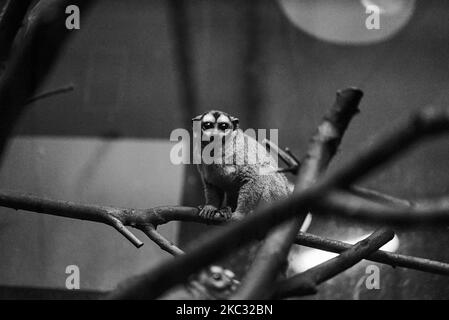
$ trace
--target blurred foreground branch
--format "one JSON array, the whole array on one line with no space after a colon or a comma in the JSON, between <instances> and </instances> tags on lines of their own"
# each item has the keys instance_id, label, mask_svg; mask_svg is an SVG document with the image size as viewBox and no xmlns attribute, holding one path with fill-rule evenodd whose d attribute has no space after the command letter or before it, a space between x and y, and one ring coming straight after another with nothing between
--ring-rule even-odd
<instances>
[{"instance_id":1,"label":"blurred foreground branch","mask_svg":"<svg viewBox=\"0 0 449 320\"><path fill-rule=\"evenodd\" d=\"M359 112L358 106L363 94L360 90L351 88L337 92L335 103L324 118L310 142L307 153L299 168L298 176L294 192L300 192L313 185L320 175L325 171L336 152L344 134L353 116ZM308 211L303 207L292 220L272 230L268 235L258 253L238 293L234 298L239 299L252 299L269 298L274 287L273 284L285 266L285 262L291 247Z\"/></svg>"},{"instance_id":2,"label":"blurred foreground branch","mask_svg":"<svg viewBox=\"0 0 449 320\"><path fill-rule=\"evenodd\" d=\"M286 200L277 202L258 210L238 223L233 223L219 230L214 234L203 237L196 248L192 249L188 253L170 261L159 264L142 275L122 284L109 298L155 298L176 284L186 281L189 275L194 273L221 257L230 253L237 248L255 239L262 239L273 228L295 216L298 210L313 210L322 199L333 190L346 188L353 184L410 147L423 138L449 131L449 111L433 108L426 108L416 114L391 133L382 135L371 144L363 149L343 166L331 174L319 180L309 188L295 194Z\"/></svg>"}]
</instances>

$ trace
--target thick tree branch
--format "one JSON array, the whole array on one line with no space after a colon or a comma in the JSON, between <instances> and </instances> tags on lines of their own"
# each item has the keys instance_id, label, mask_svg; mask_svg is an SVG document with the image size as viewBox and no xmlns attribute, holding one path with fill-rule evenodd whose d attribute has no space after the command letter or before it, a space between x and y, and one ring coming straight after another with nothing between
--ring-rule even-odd
<instances>
[{"instance_id":1,"label":"thick tree branch","mask_svg":"<svg viewBox=\"0 0 449 320\"><path fill-rule=\"evenodd\" d=\"M206 220L198 215L199 208L176 206L165 206L148 209L136 209L82 204L71 202L47 199L33 195L16 192L0 191L0 206L26 211L76 219L105 223L111 225L109 221L115 218L119 220L126 226L132 226L146 233L146 227L155 229L159 226L174 221L184 221L220 225L228 221L221 219ZM380 252L379 258L373 254L377 262L385 263L390 265L449 275L449 265L441 262L384 252ZM338 253L352 246L335 240L327 239L301 232L296 239L297 244L303 245L319 249ZM434 203L430 199L421 201L411 202L412 206L419 207ZM162 249L175 255L179 253L165 247L161 246ZM103 215L111 215L112 218L104 218Z\"/></svg>"},{"instance_id":2,"label":"thick tree branch","mask_svg":"<svg viewBox=\"0 0 449 320\"><path fill-rule=\"evenodd\" d=\"M12 192L6 192L2 191L0 194L0 206L46 214L57 216L93 221L107 224L113 227L122 234L138 248L144 244L132 234L124 225L129 225L132 218L139 214L134 209L126 209L104 206L80 204L72 202L47 199L27 194Z\"/></svg>"},{"instance_id":3,"label":"thick tree branch","mask_svg":"<svg viewBox=\"0 0 449 320\"><path fill-rule=\"evenodd\" d=\"M121 220L124 225L134 226L146 233L145 228L153 228L174 221L184 221L222 225L225 221L218 219L209 221L198 216L199 209L190 207L165 206L142 210L138 209L126 209L120 208L80 204L69 202L44 199L39 197L21 193L0 191L0 206L17 209L26 210L33 212L90 221L103 222L102 214L116 216ZM449 275L449 264L422 258L393 253L382 251L378 251L366 258L369 260L386 264L393 266L408 268L438 274ZM327 239L322 237L306 233L299 233L295 241L296 244L310 247L331 252L340 253L352 247L352 245L340 241ZM172 253L175 255L179 253L174 249ZM169 252L172 251L163 247L162 249Z\"/></svg>"},{"instance_id":4,"label":"thick tree branch","mask_svg":"<svg viewBox=\"0 0 449 320\"><path fill-rule=\"evenodd\" d=\"M278 288L274 297L281 298L299 296L316 293L316 287L321 283L326 281L340 273L348 269L368 256L380 248L394 237L394 233L390 230L382 229L375 232L367 238L357 243L349 249L345 251L338 256L322 263L304 272L279 282Z\"/></svg>"},{"instance_id":5,"label":"thick tree branch","mask_svg":"<svg viewBox=\"0 0 449 320\"><path fill-rule=\"evenodd\" d=\"M314 184L316 180L326 169L335 154L343 136L353 116L359 112L358 106L363 94L359 89L347 89L338 92L334 104L325 116L311 140L307 153L300 167L294 192L299 192ZM255 299L268 298L274 283L285 263L288 254L307 213L303 208L293 220L271 231L257 254L255 259L235 299ZM295 160L288 157L290 161Z\"/></svg>"},{"instance_id":6,"label":"thick tree branch","mask_svg":"<svg viewBox=\"0 0 449 320\"><path fill-rule=\"evenodd\" d=\"M125 226L130 226L138 229L144 232L147 236L164 250L174 255L178 255L184 253L182 251L156 231L158 226L173 221L179 221L194 222L219 225L228 221L223 218L217 218L213 220L204 219L198 215L200 208L177 206L165 206L148 209L138 209L84 204L67 201L55 200L24 193L2 190L0 193L0 206L20 210L82 220L92 221L107 224L113 227L122 234L138 248L144 244L132 234Z\"/></svg>"},{"instance_id":7,"label":"thick tree branch","mask_svg":"<svg viewBox=\"0 0 449 320\"><path fill-rule=\"evenodd\" d=\"M161 263L140 276L138 282L123 283L120 288L112 293L109 298L121 299L144 298L155 298L178 283L185 282L189 276L217 259L230 253L237 248L255 239L261 239L274 227L295 216L298 210L310 210L312 204L321 200L326 193L338 187L345 187L353 184L393 158L423 137L449 131L449 111L432 108L426 108L415 115L392 133L383 135L361 151L343 166L305 190L294 195L283 201L276 202L258 210L238 223L233 223L219 230L213 234L204 236L198 241L198 245L187 254L166 262ZM226 242L226 246L221 245Z\"/></svg>"},{"instance_id":8,"label":"thick tree branch","mask_svg":"<svg viewBox=\"0 0 449 320\"><path fill-rule=\"evenodd\" d=\"M148 237L159 245L164 250L173 254L181 254L182 250L173 245L156 231L157 226L166 222L175 220L196 221L205 220L198 216L199 208L179 207L160 207L147 210L83 204L66 201L55 200L44 198L22 193L0 191L0 206L63 217L98 222L107 224L113 227L123 235L137 247L143 246L142 242L128 230L125 226L131 226L142 230Z\"/></svg>"},{"instance_id":9,"label":"thick tree branch","mask_svg":"<svg viewBox=\"0 0 449 320\"><path fill-rule=\"evenodd\" d=\"M436 274L449 275L449 264L437 261L394 253L378 250L364 259L389 265L395 267L402 267ZM329 239L306 233L299 233L295 241L296 244L331 252L340 253L352 247L352 245L344 242Z\"/></svg>"}]
</instances>

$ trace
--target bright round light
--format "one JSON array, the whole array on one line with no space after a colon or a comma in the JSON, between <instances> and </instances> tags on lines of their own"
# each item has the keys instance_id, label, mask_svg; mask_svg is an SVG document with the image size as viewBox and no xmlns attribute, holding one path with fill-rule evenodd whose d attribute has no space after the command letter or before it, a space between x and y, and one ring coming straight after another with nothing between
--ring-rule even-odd
<instances>
[{"instance_id":1,"label":"bright round light","mask_svg":"<svg viewBox=\"0 0 449 320\"><path fill-rule=\"evenodd\" d=\"M391 15L398 14L402 11L407 7L414 4L413 1L407 0L361 0L362 5L366 8L368 8L374 6L378 7L380 11L380 13L388 15Z\"/></svg>"},{"instance_id":2,"label":"bright round light","mask_svg":"<svg viewBox=\"0 0 449 320\"><path fill-rule=\"evenodd\" d=\"M327 41L340 44L369 44L387 40L393 36L403 28L409 21L415 9L415 0L345 0L341 1L329 0L278 0L282 10L290 22L301 30L321 40ZM374 6L377 7L379 12L379 29L368 29L365 22L371 13L366 10Z\"/></svg>"}]
</instances>

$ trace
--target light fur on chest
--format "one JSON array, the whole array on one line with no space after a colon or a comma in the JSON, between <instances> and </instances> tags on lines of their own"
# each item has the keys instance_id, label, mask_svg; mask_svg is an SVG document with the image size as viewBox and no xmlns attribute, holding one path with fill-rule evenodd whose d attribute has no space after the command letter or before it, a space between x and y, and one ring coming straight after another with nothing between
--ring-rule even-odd
<instances>
[{"instance_id":1,"label":"light fur on chest","mask_svg":"<svg viewBox=\"0 0 449 320\"><path fill-rule=\"evenodd\" d=\"M238 169L236 165L228 164L218 165L220 164L211 164L209 165L201 165L200 170L202 173L205 180L209 183L219 186L225 187L236 183L237 173Z\"/></svg>"}]
</instances>

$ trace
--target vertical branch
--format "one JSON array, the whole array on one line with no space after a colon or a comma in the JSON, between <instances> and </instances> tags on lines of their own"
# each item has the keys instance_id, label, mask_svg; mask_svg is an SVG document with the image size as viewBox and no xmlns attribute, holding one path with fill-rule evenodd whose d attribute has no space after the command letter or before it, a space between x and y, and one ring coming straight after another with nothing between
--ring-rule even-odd
<instances>
[{"instance_id":1,"label":"vertical branch","mask_svg":"<svg viewBox=\"0 0 449 320\"><path fill-rule=\"evenodd\" d=\"M24 23L23 27L15 39L14 50L11 58L0 82L0 157L4 152L9 138L17 121L26 109L26 102L34 93L38 87L46 78L59 55L66 40L73 31L67 29L65 25L66 14L64 9L69 5L78 5L82 13L86 14L86 9L95 1L79 0L40 0L30 12Z\"/></svg>"},{"instance_id":2,"label":"vertical branch","mask_svg":"<svg viewBox=\"0 0 449 320\"><path fill-rule=\"evenodd\" d=\"M358 105L362 97L362 92L357 89L346 89L337 93L336 101L324 119L311 141L306 156L301 165L294 192L300 192L314 184L316 179L324 172L336 152L345 131L351 119L358 111ZM284 223L270 232L258 253L239 291L234 298L239 299L254 299L269 298L273 284L287 260L287 256L307 213L304 209L303 212L299 212L299 217Z\"/></svg>"},{"instance_id":3,"label":"vertical branch","mask_svg":"<svg viewBox=\"0 0 449 320\"><path fill-rule=\"evenodd\" d=\"M4 63L8 57L15 37L20 27L32 0L8 0L3 9L2 14L0 18L0 74L4 67Z\"/></svg>"}]
</instances>

